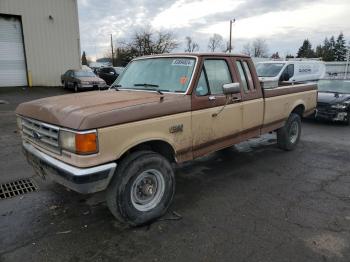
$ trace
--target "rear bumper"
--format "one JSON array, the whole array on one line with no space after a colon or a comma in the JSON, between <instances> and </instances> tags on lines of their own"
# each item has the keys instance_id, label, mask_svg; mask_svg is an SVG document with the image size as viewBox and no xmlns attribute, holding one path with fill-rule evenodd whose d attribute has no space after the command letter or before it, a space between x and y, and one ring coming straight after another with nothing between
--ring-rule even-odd
<instances>
[{"instance_id":1,"label":"rear bumper","mask_svg":"<svg viewBox=\"0 0 350 262\"><path fill-rule=\"evenodd\" d=\"M98 192L106 189L116 169L116 163L110 163L88 168L78 168L64 163L42 152L29 143L23 141L23 149L28 161L33 167L37 174L44 178L48 177L52 180L70 189L79 193L85 194Z\"/></svg>"}]
</instances>

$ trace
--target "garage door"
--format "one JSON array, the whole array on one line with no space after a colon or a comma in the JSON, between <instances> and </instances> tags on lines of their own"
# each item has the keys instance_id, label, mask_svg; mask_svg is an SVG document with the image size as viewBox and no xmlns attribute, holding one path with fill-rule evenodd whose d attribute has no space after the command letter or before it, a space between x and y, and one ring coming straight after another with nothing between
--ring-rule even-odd
<instances>
[{"instance_id":1,"label":"garage door","mask_svg":"<svg viewBox=\"0 0 350 262\"><path fill-rule=\"evenodd\" d=\"M10 17L0 16L0 87L9 86L26 86L27 82L26 69L22 34L21 23L19 19L14 17Z\"/></svg>"}]
</instances>

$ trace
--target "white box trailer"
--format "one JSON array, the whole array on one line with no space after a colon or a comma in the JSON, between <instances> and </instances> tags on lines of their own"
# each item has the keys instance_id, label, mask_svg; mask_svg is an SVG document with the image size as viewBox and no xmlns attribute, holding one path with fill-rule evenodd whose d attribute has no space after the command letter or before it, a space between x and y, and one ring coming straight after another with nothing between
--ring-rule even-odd
<instances>
[{"instance_id":1,"label":"white box trailer","mask_svg":"<svg viewBox=\"0 0 350 262\"><path fill-rule=\"evenodd\" d=\"M298 82L302 82L317 81L324 77L326 70L324 62L320 61L307 60L307 61L293 61L272 61L258 62L256 65L257 72L259 79L263 84L264 88L274 88L278 86L280 82L285 82L289 83Z\"/></svg>"}]
</instances>

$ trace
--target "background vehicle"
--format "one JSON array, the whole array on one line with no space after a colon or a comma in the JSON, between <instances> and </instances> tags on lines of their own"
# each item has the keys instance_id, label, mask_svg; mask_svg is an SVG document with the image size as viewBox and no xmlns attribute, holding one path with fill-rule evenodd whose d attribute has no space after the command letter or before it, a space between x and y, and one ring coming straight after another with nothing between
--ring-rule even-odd
<instances>
[{"instance_id":1,"label":"background vehicle","mask_svg":"<svg viewBox=\"0 0 350 262\"><path fill-rule=\"evenodd\" d=\"M350 125L350 80L320 80L318 83L318 98L317 107L315 115L315 119L324 119L334 121L340 121Z\"/></svg>"},{"instance_id":2,"label":"background vehicle","mask_svg":"<svg viewBox=\"0 0 350 262\"><path fill-rule=\"evenodd\" d=\"M98 72L99 77L103 79L106 83L107 85L111 85L118 77L123 71L124 69L124 67L102 67L104 68L100 68Z\"/></svg>"},{"instance_id":3,"label":"background vehicle","mask_svg":"<svg viewBox=\"0 0 350 262\"><path fill-rule=\"evenodd\" d=\"M324 63L321 61L297 61L289 60L287 61L270 61L260 62L256 64L256 68L258 76L260 81L264 83L264 88L274 88L278 86L282 82L292 83L295 82L299 82L316 81L324 77L326 70Z\"/></svg>"},{"instance_id":4,"label":"background vehicle","mask_svg":"<svg viewBox=\"0 0 350 262\"><path fill-rule=\"evenodd\" d=\"M106 198L109 209L118 220L134 226L151 222L166 212L172 201L175 191L174 171L171 164L187 161L194 159L268 132L276 131L278 147L285 150L293 150L298 144L301 133L301 117L314 113L317 93L315 84L298 84L262 91L252 60L249 56L212 53L208 54L190 54L171 54L138 58L132 61L115 84L115 88L104 92L91 92L88 96L68 95L48 98L21 104L16 110L19 128L22 135L24 151L29 161L41 176L49 177L71 189L81 193L91 193L106 190Z\"/></svg>"},{"instance_id":5,"label":"background vehicle","mask_svg":"<svg viewBox=\"0 0 350 262\"><path fill-rule=\"evenodd\" d=\"M82 90L102 89L107 88L106 84L104 80L96 76L92 71L84 70L67 70L61 77L61 82L64 88L73 88L75 92Z\"/></svg>"}]
</instances>

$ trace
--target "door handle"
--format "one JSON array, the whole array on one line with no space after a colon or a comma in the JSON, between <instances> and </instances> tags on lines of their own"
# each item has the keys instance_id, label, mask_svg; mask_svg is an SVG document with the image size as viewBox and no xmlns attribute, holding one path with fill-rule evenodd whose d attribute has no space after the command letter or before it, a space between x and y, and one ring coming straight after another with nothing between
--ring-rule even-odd
<instances>
[{"instance_id":1,"label":"door handle","mask_svg":"<svg viewBox=\"0 0 350 262\"><path fill-rule=\"evenodd\" d=\"M232 102L236 102L241 101L241 98L237 97L233 97L231 100Z\"/></svg>"},{"instance_id":2,"label":"door handle","mask_svg":"<svg viewBox=\"0 0 350 262\"><path fill-rule=\"evenodd\" d=\"M209 101L215 101L216 99L216 97L214 96L210 96L208 97Z\"/></svg>"}]
</instances>

